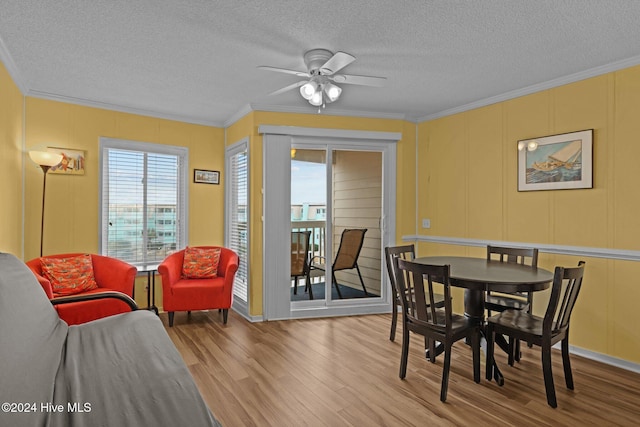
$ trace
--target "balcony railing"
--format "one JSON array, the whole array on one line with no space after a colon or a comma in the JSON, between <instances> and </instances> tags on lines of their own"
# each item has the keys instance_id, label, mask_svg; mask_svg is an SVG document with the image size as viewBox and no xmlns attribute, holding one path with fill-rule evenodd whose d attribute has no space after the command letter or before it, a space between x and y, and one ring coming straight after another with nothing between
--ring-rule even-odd
<instances>
[{"instance_id":1,"label":"balcony railing","mask_svg":"<svg viewBox=\"0 0 640 427\"><path fill-rule=\"evenodd\" d=\"M291 224L292 231L311 231L310 252L311 260L315 257L324 257L326 252L325 249L325 239L326 221L322 220L316 220L312 221L292 221Z\"/></svg>"}]
</instances>

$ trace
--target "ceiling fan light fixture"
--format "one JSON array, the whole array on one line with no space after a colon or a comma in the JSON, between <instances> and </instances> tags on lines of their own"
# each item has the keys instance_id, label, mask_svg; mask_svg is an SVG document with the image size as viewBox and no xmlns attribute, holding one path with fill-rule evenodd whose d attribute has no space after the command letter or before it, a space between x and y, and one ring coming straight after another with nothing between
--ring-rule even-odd
<instances>
[{"instance_id":1,"label":"ceiling fan light fixture","mask_svg":"<svg viewBox=\"0 0 640 427\"><path fill-rule=\"evenodd\" d=\"M324 91L327 96L327 101L330 102L334 102L340 97L342 90L341 88L331 83L327 83L324 88Z\"/></svg>"},{"instance_id":2,"label":"ceiling fan light fixture","mask_svg":"<svg viewBox=\"0 0 640 427\"><path fill-rule=\"evenodd\" d=\"M323 103L323 99L322 92L321 90L317 90L309 100L309 103L314 106L321 106Z\"/></svg>"},{"instance_id":3,"label":"ceiling fan light fixture","mask_svg":"<svg viewBox=\"0 0 640 427\"><path fill-rule=\"evenodd\" d=\"M300 92L301 96L307 100L311 100L311 99L316 92L317 87L316 86L313 82L308 82L306 83L300 87Z\"/></svg>"}]
</instances>

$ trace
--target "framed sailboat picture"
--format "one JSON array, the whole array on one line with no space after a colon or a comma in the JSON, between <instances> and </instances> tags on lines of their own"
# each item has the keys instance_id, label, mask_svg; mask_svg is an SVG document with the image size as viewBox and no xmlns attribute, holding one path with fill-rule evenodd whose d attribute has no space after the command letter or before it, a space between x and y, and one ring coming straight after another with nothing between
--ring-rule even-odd
<instances>
[{"instance_id":1,"label":"framed sailboat picture","mask_svg":"<svg viewBox=\"0 0 640 427\"><path fill-rule=\"evenodd\" d=\"M593 129L536 138L522 140L518 141L518 191L552 190L563 189L584 189L593 187Z\"/></svg>"}]
</instances>

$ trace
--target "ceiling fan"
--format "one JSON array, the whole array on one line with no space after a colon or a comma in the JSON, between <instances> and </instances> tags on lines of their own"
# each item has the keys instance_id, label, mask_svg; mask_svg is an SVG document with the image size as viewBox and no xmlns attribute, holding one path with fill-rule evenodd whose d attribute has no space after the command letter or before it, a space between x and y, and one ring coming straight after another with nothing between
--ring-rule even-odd
<instances>
[{"instance_id":1,"label":"ceiling fan","mask_svg":"<svg viewBox=\"0 0 640 427\"><path fill-rule=\"evenodd\" d=\"M334 54L330 51L325 49L314 49L307 51L304 55L304 61L308 71L302 71L266 66L260 66L256 68L295 75L305 79L270 93L270 95L277 95L296 88L300 88L300 95L312 105L319 107L335 101L340 97L342 89L334 83L345 84L350 84L380 87L384 85L386 77L352 75L346 74L335 74L354 61L356 57L344 52L338 52Z\"/></svg>"}]
</instances>

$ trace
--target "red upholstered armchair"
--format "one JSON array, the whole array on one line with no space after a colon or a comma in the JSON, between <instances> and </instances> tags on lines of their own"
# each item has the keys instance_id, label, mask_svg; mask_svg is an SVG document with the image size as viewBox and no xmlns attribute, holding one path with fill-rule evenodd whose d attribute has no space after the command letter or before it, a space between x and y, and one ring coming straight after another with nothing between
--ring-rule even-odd
<instances>
[{"instance_id":1,"label":"red upholstered armchair","mask_svg":"<svg viewBox=\"0 0 640 427\"><path fill-rule=\"evenodd\" d=\"M238 268L239 259L237 254L229 248L220 247L220 256L217 271L217 277L212 278L192 279L183 277L184 249L168 256L158 267L158 271L162 278L163 296L163 309L168 312L169 326L173 326L174 311L184 311L218 309L223 311L223 322L227 324L228 310L232 304L233 293L232 291L235 274ZM215 246L199 246L194 248L207 249L219 248Z\"/></svg>"},{"instance_id":2,"label":"red upholstered armchair","mask_svg":"<svg viewBox=\"0 0 640 427\"><path fill-rule=\"evenodd\" d=\"M98 288L81 292L74 295L85 295L109 291L117 291L132 297L135 278L137 271L135 267L127 263L114 258L94 254L90 254L95 281ZM55 306L60 318L70 325L79 324L117 314L131 311L128 305L118 299L104 299L98 300L74 302ZM33 271L49 299L54 299L53 288L50 282L43 274L41 258L37 258L26 262L27 266ZM67 258L84 255L80 253L50 255L46 258Z\"/></svg>"}]
</instances>

